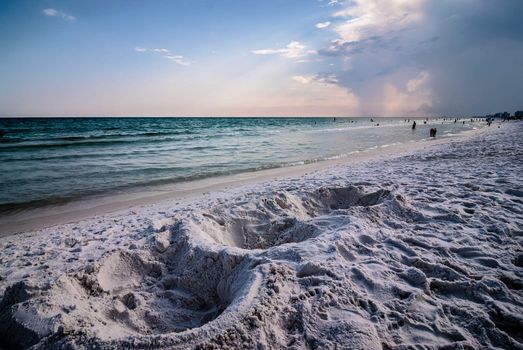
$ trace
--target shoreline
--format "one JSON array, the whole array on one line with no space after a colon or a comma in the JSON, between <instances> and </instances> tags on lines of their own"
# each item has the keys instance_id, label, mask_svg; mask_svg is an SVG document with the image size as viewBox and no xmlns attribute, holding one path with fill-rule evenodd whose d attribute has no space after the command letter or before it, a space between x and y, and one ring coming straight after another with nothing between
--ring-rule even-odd
<instances>
[{"instance_id":1,"label":"shoreline","mask_svg":"<svg viewBox=\"0 0 523 350\"><path fill-rule=\"evenodd\" d=\"M398 348L494 348L519 349L523 345L519 328L506 325L523 324L521 269L523 265L523 195L519 174L523 160L521 135L523 122L447 141L441 140L381 156L374 154L361 158L359 162L345 162L304 172L301 176L272 177L266 182L248 178L245 185L145 204L71 223L0 238L0 336L0 348L88 348L109 349L281 348L302 349L314 344L318 348L333 349L342 346L361 349Z\"/></svg>"},{"instance_id":2,"label":"shoreline","mask_svg":"<svg viewBox=\"0 0 523 350\"><path fill-rule=\"evenodd\" d=\"M389 157L398 157L436 145L457 141L494 129L494 128L483 127L455 135L388 146L354 153L349 156L315 162L307 164L261 170L253 172L241 173L167 185L161 185L141 191L129 191L124 194L117 194L73 201L60 205L51 205L43 207L25 210L22 212L0 216L0 238L8 236L42 229L58 225L75 222L104 214L116 213L136 207L140 207L165 201L195 198L207 192L214 192L284 178L300 176L312 171L316 171L339 165L354 165L364 162L373 161Z\"/></svg>"}]
</instances>

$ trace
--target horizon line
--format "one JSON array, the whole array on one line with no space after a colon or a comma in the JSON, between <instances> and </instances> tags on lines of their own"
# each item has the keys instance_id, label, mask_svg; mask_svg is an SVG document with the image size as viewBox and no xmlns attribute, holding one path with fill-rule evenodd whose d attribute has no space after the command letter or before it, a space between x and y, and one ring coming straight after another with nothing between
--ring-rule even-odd
<instances>
[{"instance_id":1,"label":"horizon line","mask_svg":"<svg viewBox=\"0 0 523 350\"><path fill-rule=\"evenodd\" d=\"M217 116L205 115L194 116L172 115L75 115L36 115L14 116L0 116L0 119L27 119L50 118L62 118L66 119L83 118L401 118L405 119L424 118L464 118L485 117L491 114L483 114L481 115L445 115L423 116L380 116L376 115L360 116L343 116L333 115L309 116L261 115L226 116L228 115Z\"/></svg>"}]
</instances>

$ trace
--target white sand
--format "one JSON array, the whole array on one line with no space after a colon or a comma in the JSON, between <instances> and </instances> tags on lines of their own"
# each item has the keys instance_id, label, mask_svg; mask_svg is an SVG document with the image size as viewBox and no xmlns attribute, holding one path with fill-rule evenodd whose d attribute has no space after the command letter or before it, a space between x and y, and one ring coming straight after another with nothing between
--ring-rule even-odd
<instances>
[{"instance_id":1,"label":"white sand","mask_svg":"<svg viewBox=\"0 0 523 350\"><path fill-rule=\"evenodd\" d=\"M507 123L478 135L462 138L402 156L348 165L340 164L299 177L242 186L184 200L168 201L0 239L0 342L4 347L65 348L140 348L351 349L430 349L523 348L523 149L523 123Z\"/></svg>"}]
</instances>

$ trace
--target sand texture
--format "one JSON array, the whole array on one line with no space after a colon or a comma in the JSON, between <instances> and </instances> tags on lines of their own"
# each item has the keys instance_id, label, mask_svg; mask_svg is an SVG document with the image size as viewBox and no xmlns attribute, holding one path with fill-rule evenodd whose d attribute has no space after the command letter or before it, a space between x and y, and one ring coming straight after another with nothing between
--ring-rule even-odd
<instances>
[{"instance_id":1,"label":"sand texture","mask_svg":"<svg viewBox=\"0 0 523 350\"><path fill-rule=\"evenodd\" d=\"M64 349L128 349L133 348L218 349L523 349L523 123L510 123L472 137L465 137L409 154L350 166L339 165L295 178L251 185L203 195L197 200L175 200L0 239L0 345L5 348Z\"/></svg>"}]
</instances>

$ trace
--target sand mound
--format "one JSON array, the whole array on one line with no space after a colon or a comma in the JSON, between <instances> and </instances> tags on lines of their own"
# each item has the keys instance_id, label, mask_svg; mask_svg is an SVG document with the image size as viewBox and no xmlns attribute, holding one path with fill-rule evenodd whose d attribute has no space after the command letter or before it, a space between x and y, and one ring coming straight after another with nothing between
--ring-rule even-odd
<instances>
[{"instance_id":1,"label":"sand mound","mask_svg":"<svg viewBox=\"0 0 523 350\"><path fill-rule=\"evenodd\" d=\"M103 291L110 292L114 294L120 291L139 286L147 281L148 278L154 279L160 277L162 273L160 265L156 263L151 263L143 260L139 254L131 252L119 251L108 256L103 262L99 268L97 279L99 285Z\"/></svg>"}]
</instances>

